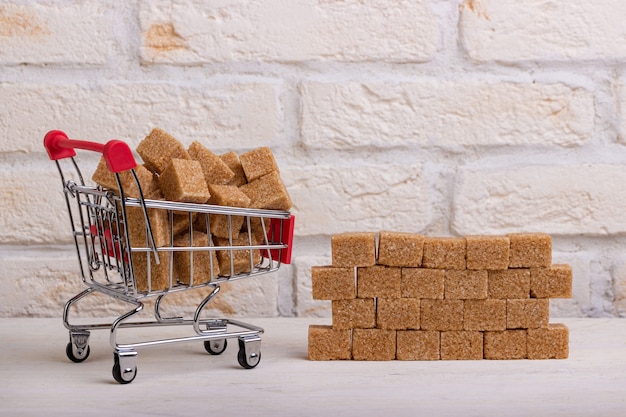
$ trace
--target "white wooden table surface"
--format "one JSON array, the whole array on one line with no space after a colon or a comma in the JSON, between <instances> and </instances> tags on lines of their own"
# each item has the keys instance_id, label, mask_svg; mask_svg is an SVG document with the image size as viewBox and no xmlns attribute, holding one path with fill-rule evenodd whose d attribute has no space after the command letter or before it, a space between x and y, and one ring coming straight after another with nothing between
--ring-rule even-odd
<instances>
[{"instance_id":1,"label":"white wooden table surface","mask_svg":"<svg viewBox=\"0 0 626 417\"><path fill-rule=\"evenodd\" d=\"M236 362L237 342L231 339L228 350L220 356L207 355L201 343L167 345L139 351L137 379L128 385L119 385L111 376L113 357L106 330L92 332L90 357L81 364L71 363L64 355L68 337L60 319L0 319L1 354L0 416L205 416L380 416L553 416L626 416L626 319L559 319L570 327L570 357L566 360L392 362L315 362L306 360L308 324L327 324L327 319L282 319L247 320L265 328L262 347L262 360L256 369L245 370ZM181 332L171 328L149 328L148 333L161 338Z\"/></svg>"}]
</instances>

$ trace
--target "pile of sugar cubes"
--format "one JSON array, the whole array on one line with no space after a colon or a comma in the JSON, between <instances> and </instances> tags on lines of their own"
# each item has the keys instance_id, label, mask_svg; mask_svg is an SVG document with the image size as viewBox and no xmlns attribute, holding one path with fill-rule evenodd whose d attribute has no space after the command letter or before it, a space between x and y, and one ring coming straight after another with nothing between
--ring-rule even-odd
<instances>
[{"instance_id":1,"label":"pile of sugar cubes","mask_svg":"<svg viewBox=\"0 0 626 417\"><path fill-rule=\"evenodd\" d=\"M135 169L144 197L150 199L256 209L289 210L293 204L281 178L276 161L269 147L261 147L238 155L234 152L217 155L196 140L186 149L175 137L156 127L139 144L136 150L143 160ZM252 271L250 265L260 261L260 250L209 250L194 251L193 258L189 251L175 250L172 256L160 256L160 263L148 252L134 252L132 258L138 291L166 290L176 285L202 284L219 275L227 277ZM246 246L263 244L265 237L264 231L269 227L269 219L264 219L264 226L259 217L250 217L250 231L243 216L223 214L201 214L191 211L148 209L150 222L157 247L198 247L231 246ZM138 207L127 207L127 224L132 248L147 246L146 223L142 209ZM92 177L93 181L106 189L119 193L118 184L102 158ZM138 189L130 171L120 173L120 181L126 197L139 197Z\"/></svg>"},{"instance_id":2,"label":"pile of sugar cubes","mask_svg":"<svg viewBox=\"0 0 626 417\"><path fill-rule=\"evenodd\" d=\"M549 323L549 298L572 298L572 268L566 264L552 264L552 241L549 235L541 233L520 233L501 236L427 237L418 234L383 231L378 233L363 232L335 234L331 237L332 266L312 266L312 297L317 300L332 300L332 325L310 325L308 337L308 355L310 360L454 360L500 359L560 359L568 357L569 332L565 324Z\"/></svg>"}]
</instances>

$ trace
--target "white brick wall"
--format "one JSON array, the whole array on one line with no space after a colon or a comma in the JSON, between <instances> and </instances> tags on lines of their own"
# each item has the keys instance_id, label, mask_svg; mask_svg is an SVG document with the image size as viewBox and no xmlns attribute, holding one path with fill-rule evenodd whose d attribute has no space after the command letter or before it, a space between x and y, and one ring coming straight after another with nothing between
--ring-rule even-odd
<instances>
[{"instance_id":1,"label":"white brick wall","mask_svg":"<svg viewBox=\"0 0 626 417\"><path fill-rule=\"evenodd\" d=\"M118 137L134 147L152 127L161 126L187 144L198 139L217 152L269 145L275 153L298 216L293 265L267 277L233 283L214 305L216 313L253 316L329 316L329 303L314 302L310 296L310 266L329 262L330 234L348 231L404 230L433 235L495 234L537 230L553 234L555 262L570 263L574 270L574 299L553 301L551 316L626 316L626 173L626 79L625 2L617 0L551 2L502 0L245 1L143 0L125 1L7 0L0 4L0 208L0 316L60 316L63 301L81 288L58 177L40 142L48 129L63 129L72 137L101 141ZM98 300L84 304L80 314L103 315L117 310L115 302ZM200 294L185 294L173 298L173 311L187 311ZM81 155L87 172L94 168L95 155Z\"/></svg>"}]
</instances>

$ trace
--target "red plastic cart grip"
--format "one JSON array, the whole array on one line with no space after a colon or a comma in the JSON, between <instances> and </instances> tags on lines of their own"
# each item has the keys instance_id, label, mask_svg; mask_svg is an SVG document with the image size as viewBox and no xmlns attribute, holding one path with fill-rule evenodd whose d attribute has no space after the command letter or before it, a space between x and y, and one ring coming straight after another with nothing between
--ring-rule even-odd
<instances>
[{"instance_id":1,"label":"red plastic cart grip","mask_svg":"<svg viewBox=\"0 0 626 417\"><path fill-rule=\"evenodd\" d=\"M111 140L104 144L86 141L69 139L67 135L63 132L58 130L52 130L45 135L44 140L44 145L51 160L57 160L76 156L75 149L87 150L102 153L110 171L116 173L135 168L137 164L130 148L125 142L118 140Z\"/></svg>"},{"instance_id":2,"label":"red plastic cart grip","mask_svg":"<svg viewBox=\"0 0 626 417\"><path fill-rule=\"evenodd\" d=\"M282 234L280 237L280 241L288 247L281 249L269 249L273 259L278 259L280 253L280 262L283 264L290 264L291 260L293 236L294 232L295 218L292 214L288 219L284 220L275 218L271 219L270 225L270 229L268 232L268 237L274 237L274 239L278 236L281 231L281 224L282 226ZM263 250L263 255L267 257L267 252Z\"/></svg>"}]
</instances>

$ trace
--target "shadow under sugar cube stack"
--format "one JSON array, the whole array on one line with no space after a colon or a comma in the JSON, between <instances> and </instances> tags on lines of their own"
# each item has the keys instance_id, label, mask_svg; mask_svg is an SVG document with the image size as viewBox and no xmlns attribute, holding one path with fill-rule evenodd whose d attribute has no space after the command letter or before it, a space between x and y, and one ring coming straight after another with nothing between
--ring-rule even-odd
<instances>
[{"instance_id":1,"label":"shadow under sugar cube stack","mask_svg":"<svg viewBox=\"0 0 626 417\"><path fill-rule=\"evenodd\" d=\"M572 284L572 268L568 265L552 263L552 244L550 235L542 233L520 233L501 236L429 237L412 233L381 231L380 233L366 232L344 233L331 236L332 265L312 267L312 297L317 300L332 300L332 325L310 325L308 340L308 355L310 360L464 360L491 359L562 359L568 357L569 334L566 325L549 322L549 298L571 298Z\"/></svg>"}]
</instances>

